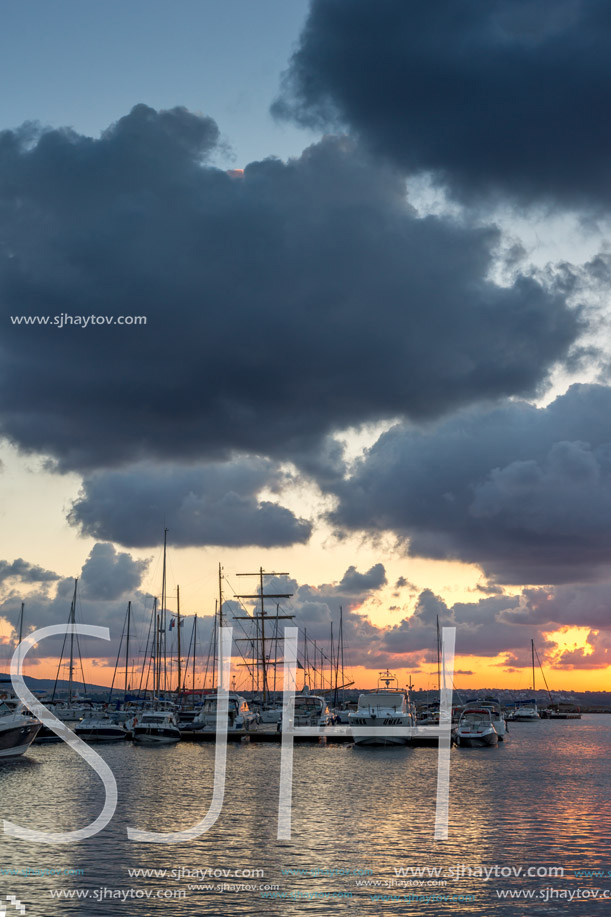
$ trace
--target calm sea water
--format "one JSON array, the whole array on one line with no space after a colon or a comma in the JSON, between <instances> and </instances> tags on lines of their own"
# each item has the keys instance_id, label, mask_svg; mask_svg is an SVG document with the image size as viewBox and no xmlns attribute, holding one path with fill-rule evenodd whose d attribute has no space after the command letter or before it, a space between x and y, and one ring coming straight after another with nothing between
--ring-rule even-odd
<instances>
[{"instance_id":1,"label":"calm sea water","mask_svg":"<svg viewBox=\"0 0 611 917\"><path fill-rule=\"evenodd\" d=\"M435 915L464 914L482 917L561 914L611 914L611 716L584 716L583 720L513 724L505 743L493 749L452 749L449 840L433 841L437 756L435 749L300 745L295 746L292 841L276 840L280 746L246 744L229 747L225 801L220 818L210 832L185 845L136 844L127 839L126 826L156 831L182 830L199 821L209 806L213 779L215 746L186 743L157 749L120 745L96 748L113 769L119 786L119 804L112 823L98 835L82 843L50 846L1 837L0 875L3 904L7 894L16 895L26 907L26 916L127 914L148 917L184 915L326 915L359 914ZM96 774L64 744L33 747L24 758L0 765L2 816L21 825L48 831L73 830L93 820L102 808L103 788ZM440 878L397 876L396 869L439 867ZM77 875L9 875L8 870L83 870ZM178 870L231 870L231 876L197 878ZM166 876L130 877L128 869L167 869ZM608 878L576 877L575 870L608 870ZM534 892L536 898L499 898L498 892ZM263 870L264 876L245 878L232 876L236 870ZM219 890L219 883L253 885L257 888ZM610 900L594 901L592 894L608 888ZM563 867L564 877L542 875L551 867ZM495 876L494 871L521 869L523 875ZM487 881L475 871L483 866L493 871ZM196 884L216 886L210 890L190 888ZM287 875L286 870L301 870L301 875ZM65 897L75 891L89 897ZM529 867L540 875L525 876Z\"/></svg>"}]
</instances>

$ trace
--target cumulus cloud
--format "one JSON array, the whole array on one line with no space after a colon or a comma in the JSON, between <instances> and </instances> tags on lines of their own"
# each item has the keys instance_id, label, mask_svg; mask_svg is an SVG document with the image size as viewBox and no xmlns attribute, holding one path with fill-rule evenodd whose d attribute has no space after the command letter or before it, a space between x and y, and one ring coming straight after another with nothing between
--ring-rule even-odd
<instances>
[{"instance_id":1,"label":"cumulus cloud","mask_svg":"<svg viewBox=\"0 0 611 917\"><path fill-rule=\"evenodd\" d=\"M611 387L576 384L547 407L539 409L525 402L515 401L490 409L469 409L428 428L399 424L380 437L356 466L351 477L334 485L340 503L331 516L337 526L373 532L390 530L409 543L409 554L440 559L455 559L480 565L493 582L526 584L576 582L602 578L608 573L611 554Z\"/></svg>"},{"instance_id":2,"label":"cumulus cloud","mask_svg":"<svg viewBox=\"0 0 611 917\"><path fill-rule=\"evenodd\" d=\"M369 592L377 589L386 584L386 576L383 564L378 563L373 566L365 573L359 573L354 565L350 566L344 575L337 588L339 592L346 591L348 594Z\"/></svg>"},{"instance_id":3,"label":"cumulus cloud","mask_svg":"<svg viewBox=\"0 0 611 917\"><path fill-rule=\"evenodd\" d=\"M85 478L81 494L72 506L68 519L84 533L99 538L107 538L130 547L157 546L164 524L171 530L172 543L177 546L202 545L244 546L253 545L268 547L307 542L311 533L311 523L297 517L285 507L256 496L264 487L278 485L286 478L272 462L262 459L247 459L188 468L178 466L162 467L143 464L124 470L98 472Z\"/></svg>"},{"instance_id":4,"label":"cumulus cloud","mask_svg":"<svg viewBox=\"0 0 611 917\"><path fill-rule=\"evenodd\" d=\"M489 277L499 236L497 229L432 217L420 219L406 201L404 178L345 139L327 139L286 163L271 159L248 164L239 178L207 164L219 136L214 122L181 109L160 112L139 104L96 140L65 130L41 130L30 126L0 134L0 288L4 331L1 348L0 430L20 447L50 455L63 467L86 472L144 461L222 460L239 453L295 458L331 473L339 457L317 452L324 436L331 431L383 417L431 417L473 401L535 391L555 362L565 358L581 327L579 315L567 307L565 292L531 276L517 276L509 286L497 286ZM54 316L145 316L146 325L53 325ZM13 325L9 316L51 317L50 325Z\"/></svg>"},{"instance_id":5,"label":"cumulus cloud","mask_svg":"<svg viewBox=\"0 0 611 917\"><path fill-rule=\"evenodd\" d=\"M112 600L129 593L136 591L140 586L142 579L148 568L149 562L145 560L135 560L129 553L117 552L114 546L108 543L99 543L94 545L82 569L80 581L83 589L83 595L90 599L99 599Z\"/></svg>"},{"instance_id":6,"label":"cumulus cloud","mask_svg":"<svg viewBox=\"0 0 611 917\"><path fill-rule=\"evenodd\" d=\"M358 665L374 670L388 666L406 667L416 671L420 664L436 661L437 625L457 627L456 648L458 656L507 656L503 667L525 668L530 664L529 642L532 637L544 662L559 669L603 668L611 656L611 587L601 584L524 589L520 595L494 595L471 602L449 604L428 588L419 592L413 612L394 625L376 624L370 617L371 609L380 607L382 589L387 583L384 565L379 562L363 573L350 566L338 580L313 586L284 576L266 578L265 593L291 594L291 599L281 600L280 613L294 615L294 622L301 630L299 658L320 667L319 654L315 660L314 641L323 654L327 681L330 662L330 631L333 624L336 649L339 636L340 606L342 611L346 669ZM81 570L77 604L77 621L109 626L111 643L80 637L80 648L83 659L115 661L124 624L127 600L132 601L132 649L135 658L143 659L154 599L141 588L141 580L148 564L101 542L95 545ZM40 587L26 596L25 630L67 622L74 589L74 579L58 577L54 593ZM234 656L242 652L247 660L257 654L253 634L248 622L233 620L258 604L255 598L242 603L229 597L224 606L226 623L234 626L234 638L253 637L253 643L234 642ZM559 647L546 637L548 633L574 627L588 628L587 646ZM199 656L206 652L213 634L213 615L198 613ZM22 600L13 593L0 602L0 616L16 628ZM32 651L33 660L60 655L62 637L49 639ZM186 601L184 653L192 627L193 604ZM176 654L176 633L168 632L169 655ZM281 629L287 622L282 620L279 629L279 655L282 656ZM307 654L303 632L307 631Z\"/></svg>"},{"instance_id":7,"label":"cumulus cloud","mask_svg":"<svg viewBox=\"0 0 611 917\"><path fill-rule=\"evenodd\" d=\"M132 600L134 617L134 646L138 636L145 635L152 605L152 597L142 590L141 583L148 566L148 561L135 559L128 553L118 552L111 544L99 543L94 545L78 575L76 621L82 623L94 623L110 627L111 642L107 644L97 639L80 638L82 656L115 658L124 623L127 601ZM25 632L50 625L67 624L76 580L43 570L44 576L37 575L27 582L40 584L22 597L11 591L0 604L0 616L16 629L23 597L25 605L24 618ZM63 638L50 638L29 653L28 658L59 655ZM54 581L55 586L51 591L46 584ZM32 566L21 560L26 567Z\"/></svg>"},{"instance_id":8,"label":"cumulus cloud","mask_svg":"<svg viewBox=\"0 0 611 917\"><path fill-rule=\"evenodd\" d=\"M23 583L48 583L53 582L59 579L59 575L51 571L46 570L38 565L30 563L21 558L18 558L11 562L4 560L0 561L0 583L7 581L19 581Z\"/></svg>"},{"instance_id":9,"label":"cumulus cloud","mask_svg":"<svg viewBox=\"0 0 611 917\"><path fill-rule=\"evenodd\" d=\"M608 67L611 11L604 0L440 0L434 4L413 4L398 0L350 0L312 0L310 12L285 79L283 93L274 106L276 114L319 126L347 125L371 147L408 172L430 172L456 195L469 200L491 194L506 196L523 203L541 202L593 208L608 207L610 199L611 127L603 115L611 103L611 78Z\"/></svg>"}]
</instances>

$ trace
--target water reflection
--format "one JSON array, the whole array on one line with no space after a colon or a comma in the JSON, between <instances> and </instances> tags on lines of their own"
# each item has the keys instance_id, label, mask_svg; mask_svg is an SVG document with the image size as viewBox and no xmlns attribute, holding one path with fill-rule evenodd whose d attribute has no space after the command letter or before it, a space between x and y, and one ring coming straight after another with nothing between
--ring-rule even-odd
<instances>
[{"instance_id":1,"label":"water reflection","mask_svg":"<svg viewBox=\"0 0 611 917\"><path fill-rule=\"evenodd\" d=\"M133 844L126 838L127 825L157 831L182 830L199 821L211 803L215 746L186 743L157 749L119 745L100 749L118 779L119 805L113 822L99 835L80 844L48 847L2 837L3 893L14 893L27 905L27 916L114 914L120 906L133 917L173 917L177 915L324 915L344 913L422 915L468 914L483 917L560 914L569 907L567 900L500 900L495 891L611 887L611 880L575 879L570 869L611 868L608 853L611 836L611 778L608 767L611 740L607 717L588 717L573 723L515 724L506 742L495 749L452 750L449 840L433 842L437 756L433 749L300 745L294 751L293 836L289 843L276 841L280 746L240 744L229 748L224 809L212 831L184 846ZM32 747L27 757L0 765L3 818L44 830L74 830L96 817L103 803L103 788L95 773L66 746ZM566 878L455 876L460 868L564 866ZM394 870L410 867L455 871L452 877L400 877ZM409 901L403 895L474 895L475 901ZM151 896L120 901L113 897L94 899L106 890L129 894L132 889ZM294 898L262 898L258 885L273 884ZM188 885L256 885L257 889L225 890L188 889ZM90 891L89 899L51 899L51 891ZM592 915L592 902L574 900L570 905L571 915ZM64 875L7 875L7 870L64 870ZM225 870L228 875L180 876L179 870ZM169 870L167 875L129 876L129 869ZM235 877L235 870L263 870L264 876ZM187 893L181 900L155 897L175 890ZM305 898L312 895L352 894L352 898ZM375 895L397 896L400 900L372 901ZM377 886L358 884L366 881L385 883ZM288 868L303 874L284 875Z\"/></svg>"}]
</instances>

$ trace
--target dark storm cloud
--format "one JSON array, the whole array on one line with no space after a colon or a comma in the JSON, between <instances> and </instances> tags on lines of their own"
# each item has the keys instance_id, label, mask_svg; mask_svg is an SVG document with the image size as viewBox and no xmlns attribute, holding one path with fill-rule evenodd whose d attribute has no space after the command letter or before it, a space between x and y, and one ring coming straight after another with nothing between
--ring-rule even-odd
<instances>
[{"instance_id":1,"label":"dark storm cloud","mask_svg":"<svg viewBox=\"0 0 611 917\"><path fill-rule=\"evenodd\" d=\"M505 615L507 622L514 624L533 624L551 630L561 627L570 627L574 626L587 627L597 631L604 630L611 630L611 585L607 583L596 583L592 584L565 585L547 589L528 589L524 591L525 603Z\"/></svg>"},{"instance_id":2,"label":"dark storm cloud","mask_svg":"<svg viewBox=\"0 0 611 917\"><path fill-rule=\"evenodd\" d=\"M365 573L359 573L354 565L350 566L344 575L337 588L339 592L344 591L348 593L360 593L375 590L386 584L385 568L382 563L378 563L373 566Z\"/></svg>"},{"instance_id":3,"label":"dark storm cloud","mask_svg":"<svg viewBox=\"0 0 611 917\"><path fill-rule=\"evenodd\" d=\"M284 92L274 107L276 114L319 126L347 125L371 147L408 172L431 172L459 196L470 199L488 193L508 195L522 202L540 201L594 207L607 206L611 196L611 123L606 115L611 105L611 9L605 0L439 0L435 3L408 3L403 0L312 0L310 13L284 83Z\"/></svg>"},{"instance_id":4,"label":"dark storm cloud","mask_svg":"<svg viewBox=\"0 0 611 917\"><path fill-rule=\"evenodd\" d=\"M611 388L594 385L575 385L543 410L518 400L493 409L466 409L449 419L422 429L399 424L383 435L358 464L350 478L335 486L340 502L331 519L345 529L390 530L408 540L411 555L478 563L494 582L528 584L574 582L600 578L609 571L611 552Z\"/></svg>"},{"instance_id":5,"label":"dark storm cloud","mask_svg":"<svg viewBox=\"0 0 611 917\"><path fill-rule=\"evenodd\" d=\"M420 220L406 202L404 180L388 167L377 165L349 141L327 139L286 164L272 159L248 165L239 179L204 163L216 146L215 123L180 109L159 113L141 104L95 140L68 131L25 129L0 134L0 280L3 332L0 348L0 422L2 431L20 447L52 455L62 467L87 471L148 459L224 458L236 452L293 457L311 473L334 475L338 454L318 454L319 443L329 431L388 416L432 417L473 400L534 391L554 362L565 357L580 328L577 314L567 308L563 292L531 276L519 276L507 287L488 280L499 231L431 217ZM11 324L10 316L60 316L146 316L146 326L30 326Z\"/></svg>"},{"instance_id":6,"label":"dark storm cloud","mask_svg":"<svg viewBox=\"0 0 611 917\"><path fill-rule=\"evenodd\" d=\"M59 576L55 573L44 569L38 565L30 563L21 558L18 558L11 562L4 560L0 561L0 582L11 580L18 580L24 583L48 583L58 580Z\"/></svg>"},{"instance_id":7,"label":"dark storm cloud","mask_svg":"<svg viewBox=\"0 0 611 917\"><path fill-rule=\"evenodd\" d=\"M111 600L138 589L150 562L143 560L135 560L128 553L118 552L112 544L104 543L97 543L92 549L89 556L82 569L80 580L84 595L91 599L102 599Z\"/></svg>"},{"instance_id":8,"label":"dark storm cloud","mask_svg":"<svg viewBox=\"0 0 611 917\"><path fill-rule=\"evenodd\" d=\"M426 589L420 595L413 615L381 633L378 650L418 660L436 661L437 655L437 619L440 627L456 627L456 654L494 657L510 650L518 664L528 665L531 656L526 652L532 636L541 650L552 645L544 638L534 618L530 619L528 609L520 596L496 596L469 603L457 603L450 607L430 590ZM524 610L524 614L519 621L512 619L511 614L516 609Z\"/></svg>"},{"instance_id":9,"label":"dark storm cloud","mask_svg":"<svg viewBox=\"0 0 611 917\"><path fill-rule=\"evenodd\" d=\"M268 500L261 500L256 496L262 488L279 482L284 478L270 461L260 459L250 459L192 468L171 467L165 468L143 465L124 470L98 472L85 478L80 496L73 505L68 519L85 534L118 542L129 547L157 546L164 525L170 529L172 543L177 546L206 545L238 546L255 545L268 547L307 542L313 529L309 522L298 518L289 510Z\"/></svg>"}]
</instances>

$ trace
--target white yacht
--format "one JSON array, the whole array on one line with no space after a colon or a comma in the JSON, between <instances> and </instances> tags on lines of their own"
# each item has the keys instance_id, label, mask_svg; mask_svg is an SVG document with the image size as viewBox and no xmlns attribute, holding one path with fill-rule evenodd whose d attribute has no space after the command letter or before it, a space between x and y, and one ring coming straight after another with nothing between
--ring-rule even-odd
<instances>
[{"instance_id":1,"label":"white yacht","mask_svg":"<svg viewBox=\"0 0 611 917\"><path fill-rule=\"evenodd\" d=\"M88 743L95 742L113 742L127 739L130 735L129 731L122 724L112 720L108 714L98 713L92 713L91 715L84 718L73 727L73 730L78 737Z\"/></svg>"},{"instance_id":2,"label":"white yacht","mask_svg":"<svg viewBox=\"0 0 611 917\"><path fill-rule=\"evenodd\" d=\"M229 693L227 698L228 712L228 734L248 732L257 728L257 715L251 712L245 698L235 693ZM182 732L191 734L204 733L215 733L217 728L217 697L216 693L205 698L201 709L197 715L190 723L181 726Z\"/></svg>"},{"instance_id":3,"label":"white yacht","mask_svg":"<svg viewBox=\"0 0 611 917\"><path fill-rule=\"evenodd\" d=\"M296 694L289 705L289 717L292 721L293 728L313 728L321 731L326 727L332 725L333 719L325 698L311 693L309 687L305 685L300 694ZM279 729L283 727L284 720L278 724Z\"/></svg>"},{"instance_id":4,"label":"white yacht","mask_svg":"<svg viewBox=\"0 0 611 917\"><path fill-rule=\"evenodd\" d=\"M3 699L0 703L0 758L15 757L24 754L36 737L42 725L39 720L31 715L20 702L15 704Z\"/></svg>"},{"instance_id":5,"label":"white yacht","mask_svg":"<svg viewBox=\"0 0 611 917\"><path fill-rule=\"evenodd\" d=\"M397 678L387 670L379 677L377 690L359 697L357 710L349 713L348 717L349 725L353 728L373 727L377 729L384 727L416 727L416 715L406 691L399 689ZM353 732L354 742L359 745L405 745L410 742L411 736L398 734L361 734Z\"/></svg>"},{"instance_id":6,"label":"white yacht","mask_svg":"<svg viewBox=\"0 0 611 917\"><path fill-rule=\"evenodd\" d=\"M531 722L539 720L540 717L535 700L530 701L530 700L518 704L511 719L515 721L524 722Z\"/></svg>"},{"instance_id":7,"label":"white yacht","mask_svg":"<svg viewBox=\"0 0 611 917\"><path fill-rule=\"evenodd\" d=\"M470 709L475 709L482 708L490 711L492 721L499 740L503 742L507 731L505 717L501 708L500 701L493 697L485 697L480 700L467 701L462 712L465 712Z\"/></svg>"},{"instance_id":8,"label":"white yacht","mask_svg":"<svg viewBox=\"0 0 611 917\"><path fill-rule=\"evenodd\" d=\"M482 706L478 707L467 707L461 715L459 722L454 734L454 739L457 746L462 747L473 747L494 746L498 744L499 737L494 726L490 709Z\"/></svg>"},{"instance_id":9,"label":"white yacht","mask_svg":"<svg viewBox=\"0 0 611 917\"><path fill-rule=\"evenodd\" d=\"M74 731L78 722L85 717L93 716L94 712L91 704L83 705L72 702L73 703L49 703L45 705L54 716ZM63 740L47 726L43 725L36 739L36 743L57 743Z\"/></svg>"},{"instance_id":10,"label":"white yacht","mask_svg":"<svg viewBox=\"0 0 611 917\"><path fill-rule=\"evenodd\" d=\"M176 743L182 738L173 712L168 710L145 709L135 715L130 725L133 741L140 744L155 745Z\"/></svg>"},{"instance_id":11,"label":"white yacht","mask_svg":"<svg viewBox=\"0 0 611 917\"><path fill-rule=\"evenodd\" d=\"M259 723L266 725L281 723L283 708L281 702L280 704L268 705L260 705L262 706L253 705L253 711L257 717Z\"/></svg>"}]
</instances>

